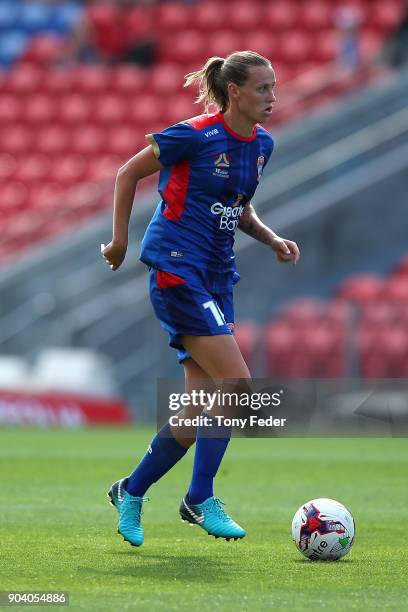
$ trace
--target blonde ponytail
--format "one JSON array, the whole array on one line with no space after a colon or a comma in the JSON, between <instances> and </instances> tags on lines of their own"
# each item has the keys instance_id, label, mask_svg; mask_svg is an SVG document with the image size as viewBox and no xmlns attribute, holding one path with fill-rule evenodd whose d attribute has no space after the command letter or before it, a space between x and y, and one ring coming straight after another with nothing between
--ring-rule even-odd
<instances>
[{"instance_id":1,"label":"blonde ponytail","mask_svg":"<svg viewBox=\"0 0 408 612\"><path fill-rule=\"evenodd\" d=\"M208 59L204 66L200 70L190 73L185 76L185 88L198 82L199 88L199 93L195 101L197 103L204 102L205 110L207 113L211 104L216 104L220 110L225 111L228 105L228 97L227 93L224 89L221 77L221 72L225 61L224 58L214 56Z\"/></svg>"},{"instance_id":2,"label":"blonde ponytail","mask_svg":"<svg viewBox=\"0 0 408 612\"><path fill-rule=\"evenodd\" d=\"M208 59L204 66L200 70L186 74L185 79L184 88L198 83L199 89L199 93L195 101L197 103L204 103L205 112L208 112L210 105L215 104L221 112L225 112L229 106L228 87L228 83L232 82L239 86L243 86L248 78L248 69L252 66L271 66L270 61L266 58L253 51L246 50L232 53L226 59L215 56Z\"/></svg>"}]
</instances>

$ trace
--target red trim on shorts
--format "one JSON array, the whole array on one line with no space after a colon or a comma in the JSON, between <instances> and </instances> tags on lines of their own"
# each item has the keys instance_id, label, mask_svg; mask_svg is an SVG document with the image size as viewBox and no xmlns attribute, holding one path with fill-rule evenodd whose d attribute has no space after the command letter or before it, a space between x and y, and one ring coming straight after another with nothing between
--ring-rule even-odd
<instances>
[{"instance_id":1,"label":"red trim on shorts","mask_svg":"<svg viewBox=\"0 0 408 612\"><path fill-rule=\"evenodd\" d=\"M179 221L184 211L187 192L189 183L190 171L190 164L188 160L184 160L172 166L169 180L167 185L163 192L163 198L167 205L163 213L166 218L173 221Z\"/></svg>"},{"instance_id":2,"label":"red trim on shorts","mask_svg":"<svg viewBox=\"0 0 408 612\"><path fill-rule=\"evenodd\" d=\"M163 289L179 285L186 283L186 280L179 276L175 274L168 272L157 270L156 275L156 279L157 285L159 289Z\"/></svg>"}]
</instances>

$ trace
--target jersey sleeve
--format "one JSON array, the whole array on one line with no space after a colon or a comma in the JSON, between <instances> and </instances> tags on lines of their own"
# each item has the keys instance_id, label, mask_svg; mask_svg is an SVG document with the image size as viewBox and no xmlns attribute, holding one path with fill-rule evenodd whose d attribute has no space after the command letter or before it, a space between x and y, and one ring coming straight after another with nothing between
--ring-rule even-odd
<instances>
[{"instance_id":1,"label":"jersey sleeve","mask_svg":"<svg viewBox=\"0 0 408 612\"><path fill-rule=\"evenodd\" d=\"M149 134L145 135L147 139L153 147L154 154L159 161L165 166L171 166L181 161L191 159L197 153L199 144L198 137L198 133L193 127L186 123L179 123L165 129L161 132Z\"/></svg>"},{"instance_id":2,"label":"jersey sleeve","mask_svg":"<svg viewBox=\"0 0 408 612\"><path fill-rule=\"evenodd\" d=\"M268 162L273 152L274 148L274 140L271 135L268 134L269 138L268 139L268 150L266 156L265 163L265 167Z\"/></svg>"}]
</instances>

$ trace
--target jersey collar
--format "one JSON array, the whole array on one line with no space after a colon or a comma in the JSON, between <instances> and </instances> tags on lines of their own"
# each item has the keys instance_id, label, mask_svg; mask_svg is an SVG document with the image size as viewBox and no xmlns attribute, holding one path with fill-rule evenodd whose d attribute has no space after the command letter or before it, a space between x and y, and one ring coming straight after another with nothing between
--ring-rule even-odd
<instances>
[{"instance_id":1,"label":"jersey collar","mask_svg":"<svg viewBox=\"0 0 408 612\"><path fill-rule=\"evenodd\" d=\"M226 131L239 140L247 142L251 141L255 139L257 134L257 128L258 127L254 126L252 134L250 137L245 137L241 135L236 132L229 126L228 125L224 119L223 115L220 110L218 114L220 122L223 126Z\"/></svg>"}]
</instances>

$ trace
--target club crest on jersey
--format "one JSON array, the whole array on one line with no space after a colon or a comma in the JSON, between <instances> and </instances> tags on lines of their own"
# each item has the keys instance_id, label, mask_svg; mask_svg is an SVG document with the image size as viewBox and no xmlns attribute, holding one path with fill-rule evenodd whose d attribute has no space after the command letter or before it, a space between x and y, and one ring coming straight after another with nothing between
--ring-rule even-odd
<instances>
[{"instance_id":1,"label":"club crest on jersey","mask_svg":"<svg viewBox=\"0 0 408 612\"><path fill-rule=\"evenodd\" d=\"M224 152L216 155L214 162L214 164L216 167L212 175L225 178L229 178L229 174L228 169L230 168L231 162L230 158L228 154Z\"/></svg>"},{"instance_id":2,"label":"club crest on jersey","mask_svg":"<svg viewBox=\"0 0 408 612\"><path fill-rule=\"evenodd\" d=\"M257 164L257 170L258 174L257 179L258 183L261 178L263 170L264 165L265 163L265 159L262 155L258 157Z\"/></svg>"}]
</instances>

